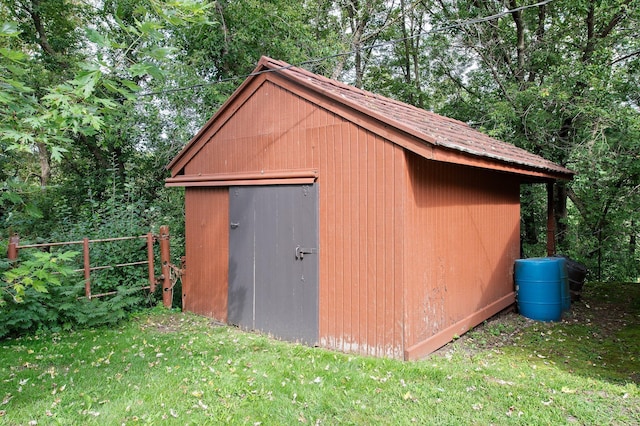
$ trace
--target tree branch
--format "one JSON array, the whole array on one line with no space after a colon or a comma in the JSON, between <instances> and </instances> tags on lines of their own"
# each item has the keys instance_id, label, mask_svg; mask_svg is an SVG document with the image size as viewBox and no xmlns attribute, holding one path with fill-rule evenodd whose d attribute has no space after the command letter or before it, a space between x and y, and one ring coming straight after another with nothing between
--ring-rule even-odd
<instances>
[{"instance_id":1,"label":"tree branch","mask_svg":"<svg viewBox=\"0 0 640 426\"><path fill-rule=\"evenodd\" d=\"M640 55L640 50L638 50L636 51L631 53L623 56L614 60L609 64L612 65L625 60L630 58L634 56Z\"/></svg>"},{"instance_id":2,"label":"tree branch","mask_svg":"<svg viewBox=\"0 0 640 426\"><path fill-rule=\"evenodd\" d=\"M524 24L522 14L522 10L517 10L511 14L516 26L517 43L516 47L517 55L517 68L514 76L517 81L521 82L523 81L525 61L525 49ZM510 0L510 5L511 9L517 9L518 6L515 0Z\"/></svg>"},{"instance_id":3,"label":"tree branch","mask_svg":"<svg viewBox=\"0 0 640 426\"><path fill-rule=\"evenodd\" d=\"M598 33L598 38L604 38L608 36L611 32L622 20L626 14L626 7L630 4L632 0L627 0L621 4L619 12L615 14L608 24Z\"/></svg>"},{"instance_id":4,"label":"tree branch","mask_svg":"<svg viewBox=\"0 0 640 426\"><path fill-rule=\"evenodd\" d=\"M581 215L586 223L588 223L588 213L585 205L583 201L579 198L575 192L571 187L567 186L566 189L568 198L570 199Z\"/></svg>"},{"instance_id":5,"label":"tree branch","mask_svg":"<svg viewBox=\"0 0 640 426\"><path fill-rule=\"evenodd\" d=\"M40 4L40 0L32 0L31 8L25 8L31 17L37 34L37 39L40 46L49 56L54 57L56 56L56 51L52 47L49 42L42 22L40 14L38 10Z\"/></svg>"}]
</instances>

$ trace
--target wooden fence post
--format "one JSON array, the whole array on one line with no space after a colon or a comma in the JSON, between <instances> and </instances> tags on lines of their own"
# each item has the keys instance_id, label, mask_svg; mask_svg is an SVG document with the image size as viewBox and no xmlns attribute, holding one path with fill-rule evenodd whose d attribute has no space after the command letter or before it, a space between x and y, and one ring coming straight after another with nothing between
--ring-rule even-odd
<instances>
[{"instance_id":1,"label":"wooden fence post","mask_svg":"<svg viewBox=\"0 0 640 426\"><path fill-rule=\"evenodd\" d=\"M170 254L169 235L169 227L165 225L160 227L160 251L162 267L162 274L163 282L162 286L163 304L167 309L172 307L173 290L171 282Z\"/></svg>"},{"instance_id":2,"label":"wooden fence post","mask_svg":"<svg viewBox=\"0 0 640 426\"><path fill-rule=\"evenodd\" d=\"M7 255L9 261L15 261L18 259L18 255L19 237L16 233L10 237Z\"/></svg>"}]
</instances>

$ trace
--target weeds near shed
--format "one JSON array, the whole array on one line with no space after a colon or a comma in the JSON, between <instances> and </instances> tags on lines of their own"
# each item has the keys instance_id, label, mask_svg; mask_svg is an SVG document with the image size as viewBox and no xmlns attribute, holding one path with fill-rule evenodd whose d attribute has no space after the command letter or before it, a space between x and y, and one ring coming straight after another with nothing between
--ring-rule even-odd
<instances>
[{"instance_id":1,"label":"weeds near shed","mask_svg":"<svg viewBox=\"0 0 640 426\"><path fill-rule=\"evenodd\" d=\"M275 341L266 337L212 324L211 320L193 315L157 310L136 317L119 327L33 336L0 342L0 424L298 424L640 424L640 361L637 356L640 321L634 300L640 300L640 286L620 285L613 287L595 286L561 323L548 324L529 321L512 313L497 317L422 361L408 362L352 356Z\"/></svg>"}]
</instances>

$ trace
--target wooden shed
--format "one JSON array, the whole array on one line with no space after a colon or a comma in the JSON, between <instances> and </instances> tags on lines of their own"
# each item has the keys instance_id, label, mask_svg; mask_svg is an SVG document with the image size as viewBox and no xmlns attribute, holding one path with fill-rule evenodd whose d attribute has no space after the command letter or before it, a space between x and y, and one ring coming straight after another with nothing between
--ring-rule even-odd
<instances>
[{"instance_id":1,"label":"wooden shed","mask_svg":"<svg viewBox=\"0 0 640 426\"><path fill-rule=\"evenodd\" d=\"M514 302L513 266L520 253L520 215L519 186L524 183L571 179L573 172L533 154L480 133L464 123L337 82L263 56L254 72L169 164L168 186L185 186L186 230L186 272L183 283L183 309L289 340L359 354L409 359L423 357Z\"/></svg>"}]
</instances>

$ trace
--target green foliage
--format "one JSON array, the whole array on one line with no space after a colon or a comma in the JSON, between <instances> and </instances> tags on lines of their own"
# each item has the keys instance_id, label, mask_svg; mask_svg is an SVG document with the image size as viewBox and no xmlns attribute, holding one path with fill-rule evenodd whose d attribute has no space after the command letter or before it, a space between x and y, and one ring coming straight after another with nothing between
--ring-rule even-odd
<instances>
[{"instance_id":1,"label":"green foliage","mask_svg":"<svg viewBox=\"0 0 640 426\"><path fill-rule=\"evenodd\" d=\"M50 253L31 249L20 250L20 262L12 270L6 263L3 282L6 301L0 312L0 336L13 335L40 330L54 330L97 326L116 323L132 313L156 304L156 296L141 288L148 285L148 273L146 265L139 265L98 270L91 273L91 294L113 292L117 294L88 300L84 297L84 280L81 273L71 273L73 269L82 269L82 257L68 249L78 250L78 245L60 247L60 252L53 246ZM179 230L183 223L156 206L149 206L142 193L146 188L137 186L134 179L122 184L115 169L111 169L111 189L104 200L89 199L79 212L72 214L73 208L58 187L47 189L57 194L56 203L45 210L49 220L38 220L47 223L42 229L58 224L45 241L39 238L37 242L79 241L83 238L97 239L127 236L141 236L151 231L157 232L160 224L167 224ZM106 266L147 260L146 239L138 239L90 244L90 266ZM174 258L174 263L178 264L184 243L178 234L172 241ZM174 204L173 199L160 198L155 205ZM156 276L160 275L160 267L156 261ZM44 285L47 293L38 292ZM154 258L159 259L158 247ZM166 191L165 195L177 195Z\"/></svg>"},{"instance_id":2,"label":"green foliage","mask_svg":"<svg viewBox=\"0 0 640 426\"><path fill-rule=\"evenodd\" d=\"M117 289L117 295L89 300L84 297L84 286L81 275L77 275L77 279L68 282L78 282L73 285L65 284L53 287L46 292L38 292L33 288L29 288L24 291L20 302L14 298L8 299L0 309L0 338L22 335L39 331L55 331L78 329L116 324L130 315L130 313L140 309L141 299L147 299L139 289L122 286Z\"/></svg>"},{"instance_id":3,"label":"green foliage","mask_svg":"<svg viewBox=\"0 0 640 426\"><path fill-rule=\"evenodd\" d=\"M30 288L39 293L47 293L50 286L61 286L61 280L72 274L73 270L67 266L68 262L80 253L72 251L53 253L33 251L28 258L20 261L17 266L3 272L2 283L2 290L11 296L15 302L22 302L24 298L26 290Z\"/></svg>"}]
</instances>

